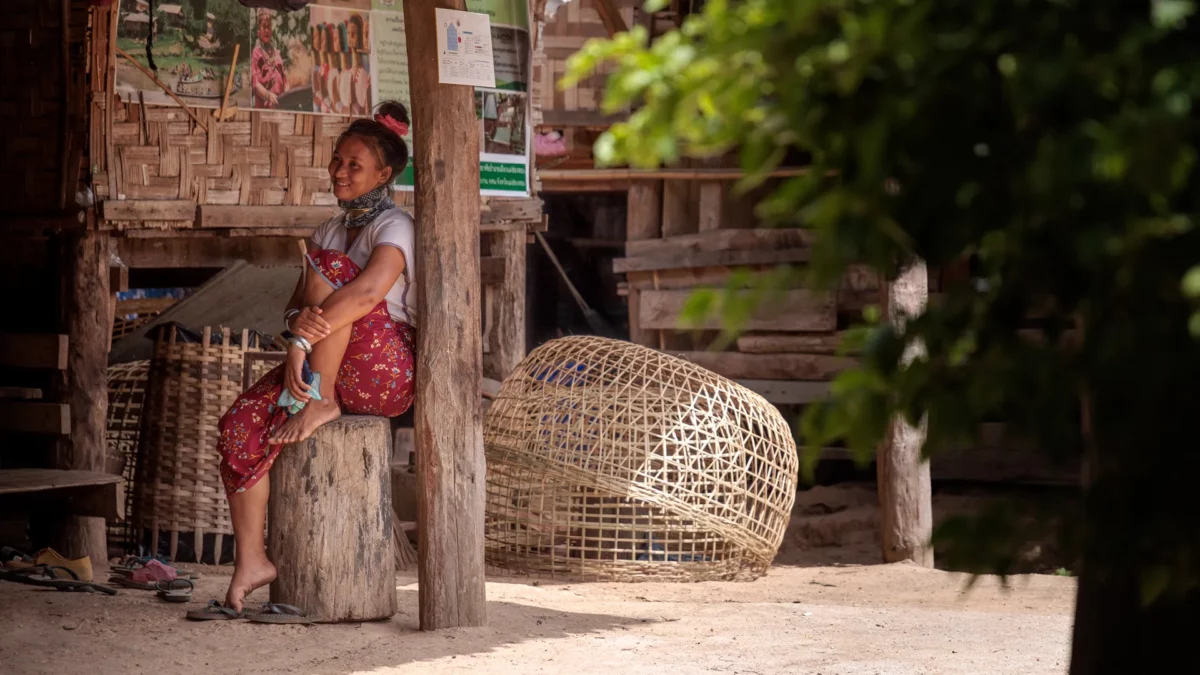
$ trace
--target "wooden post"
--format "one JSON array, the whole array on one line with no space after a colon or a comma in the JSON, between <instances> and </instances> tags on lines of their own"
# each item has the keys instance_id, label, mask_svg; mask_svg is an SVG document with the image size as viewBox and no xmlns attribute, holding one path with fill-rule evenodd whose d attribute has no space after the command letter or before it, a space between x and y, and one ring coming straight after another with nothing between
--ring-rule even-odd
<instances>
[{"instance_id":1,"label":"wooden post","mask_svg":"<svg viewBox=\"0 0 1200 675\"><path fill-rule=\"evenodd\" d=\"M483 359L483 375L500 382L509 375L525 356L526 248L527 231L523 228L518 230L497 232L490 235L490 255L504 259L504 275L501 283L494 285L490 292L494 294L493 328L489 336L489 349Z\"/></svg>"},{"instance_id":2,"label":"wooden post","mask_svg":"<svg viewBox=\"0 0 1200 675\"><path fill-rule=\"evenodd\" d=\"M419 322L416 372L415 429L418 459L419 621L421 630L484 625L485 619L484 536L485 461L483 449L481 401L478 390L482 375L480 308L480 201L479 142L472 87L439 84L435 7L466 10L465 0L410 0L404 4L414 137L415 207L417 218L416 263Z\"/></svg>"},{"instance_id":3,"label":"wooden post","mask_svg":"<svg viewBox=\"0 0 1200 675\"><path fill-rule=\"evenodd\" d=\"M881 515L882 549L884 562L912 561L926 567L934 567L933 548L929 545L932 534L931 484L929 463L920 457L925 437L924 425L913 427L898 418L893 420L877 458L877 477ZM915 260L903 268L895 280L885 285L884 307L893 325L902 326L908 317L915 317L923 311L928 301L928 285L927 268L923 261ZM911 348L904 358L911 359L918 355L922 347Z\"/></svg>"},{"instance_id":4,"label":"wooden post","mask_svg":"<svg viewBox=\"0 0 1200 675\"><path fill-rule=\"evenodd\" d=\"M278 570L278 578L270 585L270 601L294 605L322 621L336 622L390 619L396 611L395 570L389 453L391 428L388 418L348 415L319 428L308 440L285 447L271 470L267 549Z\"/></svg>"},{"instance_id":5,"label":"wooden post","mask_svg":"<svg viewBox=\"0 0 1200 675\"><path fill-rule=\"evenodd\" d=\"M663 181L633 181L630 186L627 198L626 233L626 241L639 241L661 237ZM658 345L656 331L641 329L639 320L640 302L640 291L631 287L628 294L629 322L629 340L634 343L654 347Z\"/></svg>"},{"instance_id":6,"label":"wooden post","mask_svg":"<svg viewBox=\"0 0 1200 675\"><path fill-rule=\"evenodd\" d=\"M106 429L108 404L107 371L108 346L110 337L109 236L93 232L78 232L64 235L61 252L63 324L68 338L67 367L59 383L60 400L70 406L71 434L58 442L54 468L105 472ZM107 563L107 543L105 519L67 515L56 522L56 531L51 534L53 545L61 554L70 557L90 556L94 565Z\"/></svg>"}]
</instances>

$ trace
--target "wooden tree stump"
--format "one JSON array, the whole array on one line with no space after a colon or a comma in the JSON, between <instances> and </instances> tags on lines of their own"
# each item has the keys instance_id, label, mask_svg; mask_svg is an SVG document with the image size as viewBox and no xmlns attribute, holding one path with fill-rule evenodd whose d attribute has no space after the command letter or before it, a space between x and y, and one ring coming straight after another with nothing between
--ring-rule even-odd
<instances>
[{"instance_id":1,"label":"wooden tree stump","mask_svg":"<svg viewBox=\"0 0 1200 675\"><path fill-rule=\"evenodd\" d=\"M382 417L346 416L321 428L307 441L286 446L271 469L268 521L268 555L278 569L278 577L270 588L270 601L294 605L325 622L341 622L389 619L396 611L395 569L389 460L390 422Z\"/></svg>"}]
</instances>

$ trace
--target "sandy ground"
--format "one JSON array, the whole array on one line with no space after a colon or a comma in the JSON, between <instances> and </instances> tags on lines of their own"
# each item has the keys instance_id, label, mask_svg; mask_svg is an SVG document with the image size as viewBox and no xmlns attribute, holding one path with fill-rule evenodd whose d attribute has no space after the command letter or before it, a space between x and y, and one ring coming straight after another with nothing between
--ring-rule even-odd
<instances>
[{"instance_id":1,"label":"sandy ground","mask_svg":"<svg viewBox=\"0 0 1200 675\"><path fill-rule=\"evenodd\" d=\"M184 610L223 596L229 568L192 567L203 574L191 606L163 604L149 592L122 590L117 597L66 593L0 582L0 669L1 673L333 673L604 673L794 673L830 675L1038 674L1066 672L1074 594L1074 579L1039 574L1011 579L1007 590L994 578L983 578L967 592L965 575L904 565L862 565L844 560L871 556L871 545L859 541L875 524L856 509L836 506L847 494L828 490L805 494L796 511L827 511L853 526L812 516L794 519L777 564L766 577L750 583L640 584L568 584L496 578L488 583L488 627L427 633L418 632L416 574L404 572L397 576L398 614L388 622L313 626L277 626L235 622L190 623L183 618ZM265 601L265 588L253 597Z\"/></svg>"}]
</instances>

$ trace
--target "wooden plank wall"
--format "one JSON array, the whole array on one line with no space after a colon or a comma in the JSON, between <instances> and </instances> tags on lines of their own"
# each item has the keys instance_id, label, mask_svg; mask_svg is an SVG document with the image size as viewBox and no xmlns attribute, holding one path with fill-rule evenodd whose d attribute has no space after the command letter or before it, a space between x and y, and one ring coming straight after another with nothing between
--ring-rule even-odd
<instances>
[{"instance_id":1,"label":"wooden plank wall","mask_svg":"<svg viewBox=\"0 0 1200 675\"><path fill-rule=\"evenodd\" d=\"M614 261L614 271L626 274L630 311L630 340L682 356L714 372L742 382L779 405L803 404L825 395L826 383L855 360L836 354L840 333L856 319L867 304L878 302L879 281L866 270L852 269L836 292L820 292L798 286L784 291L778 301L747 319L747 332L725 352L708 351L721 325L719 318L706 322L699 331L679 331L683 307L696 288L724 288L736 269L764 272L780 264L804 265L808 258L812 235L806 230L767 228L754 215L754 204L780 183L773 181L748 195L735 194L732 181L667 180L638 182L629 192L626 256ZM728 166L731 158L692 161L695 166Z\"/></svg>"},{"instance_id":2,"label":"wooden plank wall","mask_svg":"<svg viewBox=\"0 0 1200 675\"><path fill-rule=\"evenodd\" d=\"M562 130L569 157L586 165L591 165L591 149L597 135L610 121L599 109L607 77L615 69L610 66L602 67L574 87L562 91L557 84L565 74L567 60L590 39L608 37L608 33L597 7L596 0L575 0L558 8L553 19L546 21L533 60L535 99L534 123L537 128ZM640 0L612 0L626 26L632 26L642 14Z\"/></svg>"},{"instance_id":3,"label":"wooden plank wall","mask_svg":"<svg viewBox=\"0 0 1200 675\"><path fill-rule=\"evenodd\" d=\"M68 201L73 201L82 164L82 147L85 98L82 94L88 65L85 58L89 19L88 0L64 0L58 3L39 0L10 0L4 3L4 20L0 24L0 122L5 132L0 143L5 161L0 164L0 214L47 214L62 211Z\"/></svg>"}]
</instances>

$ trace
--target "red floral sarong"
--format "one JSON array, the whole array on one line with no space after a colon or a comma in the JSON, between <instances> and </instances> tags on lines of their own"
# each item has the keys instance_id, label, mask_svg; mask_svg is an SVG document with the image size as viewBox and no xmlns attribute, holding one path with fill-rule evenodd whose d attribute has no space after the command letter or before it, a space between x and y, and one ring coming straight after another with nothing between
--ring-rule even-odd
<instances>
[{"instance_id":1,"label":"red floral sarong","mask_svg":"<svg viewBox=\"0 0 1200 675\"><path fill-rule=\"evenodd\" d=\"M338 372L335 386L337 401L343 413L394 417L406 412L412 404L414 395L413 379L415 332L413 326L394 320L388 312L386 301L381 303L351 326L351 338ZM287 412L276 405L284 388L284 366L280 364L239 397L220 420L218 450L222 458L220 468L221 478L229 494L246 491L268 472L282 447L267 442L272 433L287 419ZM312 253L308 258L312 265L336 289L356 278L361 268L342 252L326 249Z\"/></svg>"}]
</instances>

